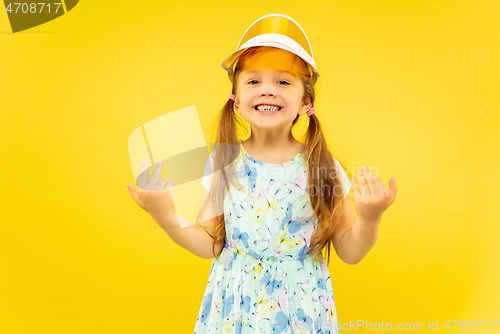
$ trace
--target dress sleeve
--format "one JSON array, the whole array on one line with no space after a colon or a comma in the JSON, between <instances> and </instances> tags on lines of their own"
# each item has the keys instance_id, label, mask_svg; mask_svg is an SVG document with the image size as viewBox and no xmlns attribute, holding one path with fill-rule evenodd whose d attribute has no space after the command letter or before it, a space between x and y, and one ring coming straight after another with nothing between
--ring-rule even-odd
<instances>
[{"instance_id":1,"label":"dress sleeve","mask_svg":"<svg viewBox=\"0 0 500 334\"><path fill-rule=\"evenodd\" d=\"M351 187L351 182L350 184L349 178L343 169L338 161L335 157L333 157L336 165L338 169L340 177L340 179L344 189L344 198L347 196Z\"/></svg>"},{"instance_id":2,"label":"dress sleeve","mask_svg":"<svg viewBox=\"0 0 500 334\"><path fill-rule=\"evenodd\" d=\"M203 177L201 183L208 191L212 180L213 170L215 151L215 149L210 155L207 160L204 171Z\"/></svg>"}]
</instances>

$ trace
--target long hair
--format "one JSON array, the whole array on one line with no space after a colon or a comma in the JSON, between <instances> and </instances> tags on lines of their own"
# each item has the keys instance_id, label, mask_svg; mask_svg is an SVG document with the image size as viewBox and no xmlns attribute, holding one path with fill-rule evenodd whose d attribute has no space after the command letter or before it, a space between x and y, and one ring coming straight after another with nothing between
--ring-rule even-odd
<instances>
[{"instance_id":1,"label":"long hair","mask_svg":"<svg viewBox=\"0 0 500 334\"><path fill-rule=\"evenodd\" d=\"M333 234L342 214L344 198L344 191L335 162L327 146L319 119L314 114L309 117L304 153L307 172L307 187L313 212L307 220L317 216L318 222L313 233L307 252L318 261L322 248L327 247L327 264L330 260L330 249L333 242ZM236 131L236 123L245 128L245 123L241 116L234 111L234 101L229 98L219 114L214 162L212 180L207 199L202 206L196 220L197 225L202 213L206 208L209 202L212 201L215 212L220 213L224 212L224 197L229 188L229 182L239 189L241 185L235 177L233 162L239 153ZM295 60L301 69L297 74L304 86L303 103L309 102L314 106L315 96L314 86L318 77L300 57L295 56ZM236 95L236 86L239 74L247 62L253 58L260 52L264 52L268 47L259 46L249 48L242 52L235 65L232 93ZM226 237L225 224L225 214L216 217L216 223L215 236L207 232L213 239L213 249L214 257L218 258L220 254L215 254L215 245L224 242ZM292 121L292 128L299 121L299 115Z\"/></svg>"}]
</instances>

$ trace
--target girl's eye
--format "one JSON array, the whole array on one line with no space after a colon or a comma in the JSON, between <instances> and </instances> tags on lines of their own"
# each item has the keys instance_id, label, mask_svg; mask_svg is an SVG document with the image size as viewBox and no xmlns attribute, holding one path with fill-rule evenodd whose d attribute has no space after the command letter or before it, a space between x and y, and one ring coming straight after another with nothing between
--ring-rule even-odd
<instances>
[{"instance_id":1,"label":"girl's eye","mask_svg":"<svg viewBox=\"0 0 500 334\"><path fill-rule=\"evenodd\" d=\"M281 80L277 82L284 83L285 85L289 85L289 84L288 82L284 80ZM247 83L252 84L252 82L259 82L256 80L252 80Z\"/></svg>"}]
</instances>

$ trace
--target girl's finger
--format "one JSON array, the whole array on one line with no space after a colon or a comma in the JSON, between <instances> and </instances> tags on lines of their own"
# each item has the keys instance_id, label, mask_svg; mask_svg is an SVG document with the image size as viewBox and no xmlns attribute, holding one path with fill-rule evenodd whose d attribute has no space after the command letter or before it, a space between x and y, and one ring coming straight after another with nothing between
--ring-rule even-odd
<instances>
[{"instance_id":1,"label":"girl's finger","mask_svg":"<svg viewBox=\"0 0 500 334\"><path fill-rule=\"evenodd\" d=\"M371 194L369 189L368 186L366 179L362 170L358 170L357 173L359 181L359 183L360 191L363 196Z\"/></svg>"},{"instance_id":2,"label":"girl's finger","mask_svg":"<svg viewBox=\"0 0 500 334\"><path fill-rule=\"evenodd\" d=\"M131 196L136 203L139 204L139 195L135 189L136 188L132 185L127 184L127 187Z\"/></svg>"},{"instance_id":3,"label":"girl's finger","mask_svg":"<svg viewBox=\"0 0 500 334\"><path fill-rule=\"evenodd\" d=\"M148 173L147 169L148 163L147 159L144 159L142 163L141 173L139 179L139 185L138 183L139 189L146 189L146 187L148 183Z\"/></svg>"},{"instance_id":4,"label":"girl's finger","mask_svg":"<svg viewBox=\"0 0 500 334\"><path fill-rule=\"evenodd\" d=\"M377 178L377 181L380 193L384 195L384 196L388 196L388 191L383 181L379 178Z\"/></svg>"},{"instance_id":5,"label":"girl's finger","mask_svg":"<svg viewBox=\"0 0 500 334\"><path fill-rule=\"evenodd\" d=\"M158 183L160 173L163 167L163 162L164 161L160 160L157 165L157 166L154 170L152 176L150 180L150 184L153 185L157 185Z\"/></svg>"},{"instance_id":6,"label":"girl's finger","mask_svg":"<svg viewBox=\"0 0 500 334\"><path fill-rule=\"evenodd\" d=\"M363 173L367 183L370 195L371 194L376 194L380 192L379 187L376 181L376 176L371 173L370 169L366 166L362 167Z\"/></svg>"},{"instance_id":7,"label":"girl's finger","mask_svg":"<svg viewBox=\"0 0 500 334\"><path fill-rule=\"evenodd\" d=\"M361 195L359 188L358 183L355 177L353 177L351 181L351 187L353 195L353 196L357 196Z\"/></svg>"},{"instance_id":8,"label":"girl's finger","mask_svg":"<svg viewBox=\"0 0 500 334\"><path fill-rule=\"evenodd\" d=\"M165 188L167 183L168 183L168 179L164 178L163 178L159 180L157 185L161 188Z\"/></svg>"},{"instance_id":9,"label":"girl's finger","mask_svg":"<svg viewBox=\"0 0 500 334\"><path fill-rule=\"evenodd\" d=\"M389 191L392 199L394 199L397 193L398 188L397 187L396 182L394 177L392 177L389 181Z\"/></svg>"}]
</instances>

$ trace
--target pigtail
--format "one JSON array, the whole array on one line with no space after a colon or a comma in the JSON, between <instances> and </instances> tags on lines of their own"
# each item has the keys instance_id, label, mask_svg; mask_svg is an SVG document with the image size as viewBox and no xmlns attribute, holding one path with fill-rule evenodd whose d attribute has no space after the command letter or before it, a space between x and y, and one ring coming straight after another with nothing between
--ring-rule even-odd
<instances>
[{"instance_id":1,"label":"pigtail","mask_svg":"<svg viewBox=\"0 0 500 334\"><path fill-rule=\"evenodd\" d=\"M221 253L217 254L215 252L216 244L225 244L226 235L225 228L224 199L226 193L229 189L229 183L233 184L240 189L242 186L235 177L233 162L239 154L239 148L237 144L236 131L237 125L243 126L242 121L238 119L237 115L234 108L234 101L229 98L218 115L217 134L216 132L215 148L212 183L209 189L207 199L203 204L197 217L196 222L200 220L201 215L207 208L209 202L211 202L216 213L222 213L215 218L214 234L209 233L206 228L202 226L210 237L213 239L213 253L215 258L220 262L218 258Z\"/></svg>"},{"instance_id":2,"label":"pigtail","mask_svg":"<svg viewBox=\"0 0 500 334\"><path fill-rule=\"evenodd\" d=\"M317 215L318 219L318 223L312 235L308 251L316 259L323 248L327 247L327 264L330 260L330 250L333 243L333 237L335 229L342 215L344 198L343 193L343 186L340 179L340 175L333 158L327 147L327 145L319 119L315 115L311 115L307 132L306 159L308 163L308 184L311 184L310 199L311 205L313 212L312 216ZM330 175L328 171L333 171L334 178ZM321 173L322 170L326 170L326 173ZM341 190L339 193L337 189Z\"/></svg>"}]
</instances>

